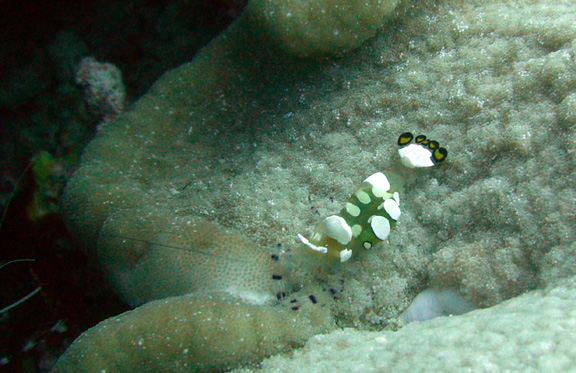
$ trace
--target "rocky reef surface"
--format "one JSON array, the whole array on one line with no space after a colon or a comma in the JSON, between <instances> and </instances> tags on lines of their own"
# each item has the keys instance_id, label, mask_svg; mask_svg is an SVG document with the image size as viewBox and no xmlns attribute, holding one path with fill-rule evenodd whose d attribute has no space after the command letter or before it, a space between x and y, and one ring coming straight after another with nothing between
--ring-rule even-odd
<instances>
[{"instance_id":1,"label":"rocky reef surface","mask_svg":"<svg viewBox=\"0 0 576 373\"><path fill-rule=\"evenodd\" d=\"M271 1L252 1L241 18L189 63L165 74L127 113L102 128L83 156L82 165L68 185L65 203L68 224L126 301L141 308L99 325L80 338L61 359L56 370L93 369L138 364L176 369L227 369L259 362L262 357L301 345L310 336L337 328L348 328L310 341L302 354L265 361L263 370L330 362L341 350L360 359L366 348L386 351L363 362L368 370L391 366L427 364L425 356L447 355L444 366L471 368L501 366L535 369L573 363L576 353L564 339L573 330L572 289L576 192L573 187L576 110L576 6L564 1L528 1L402 2L373 0L355 9L352 1L315 2L309 9L281 7ZM389 172L400 189L402 216L388 239L346 263L323 265L295 238L297 233L308 234L322 218L338 212L363 179L378 171ZM453 289L478 310L466 315L411 324L395 333L380 330L399 326L399 316L425 288ZM427 134L449 150L447 161L430 169L410 170L400 166L395 139L405 131ZM194 333L173 323L207 307L221 317L220 332L232 337L228 340L212 334L210 317L199 316ZM235 327L245 327L247 337L258 327L247 320L262 320L261 328L270 332L251 339L245 348L235 348L242 338ZM130 333L121 346L98 343L116 330L127 333L136 324L141 335ZM469 359L470 348L461 347L473 334L488 358ZM538 334L547 342L530 350L534 358L520 365L514 363ZM272 313L289 313L291 322L277 323ZM548 322L530 324L544 307ZM171 321L170 327L158 329L153 320ZM526 339L515 329L519 323L526 325ZM485 325L503 324L498 333ZM509 349L502 349L501 340L508 340ZM455 342L447 348L441 337ZM435 343L425 336L439 336Z\"/></svg>"}]
</instances>

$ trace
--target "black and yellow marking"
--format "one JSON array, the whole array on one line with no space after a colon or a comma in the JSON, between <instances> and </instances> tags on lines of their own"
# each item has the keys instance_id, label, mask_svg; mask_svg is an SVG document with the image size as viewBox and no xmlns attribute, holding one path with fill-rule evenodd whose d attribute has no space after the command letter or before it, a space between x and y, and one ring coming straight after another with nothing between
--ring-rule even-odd
<instances>
[{"instance_id":1,"label":"black and yellow marking","mask_svg":"<svg viewBox=\"0 0 576 373\"><path fill-rule=\"evenodd\" d=\"M419 135L414 138L414 137L412 133L406 132L400 135L398 139L398 146L404 146L409 145L413 139L415 140L415 143L423 146L427 146L432 152L432 162L435 164L443 162L446 158L448 154L447 150L445 148L441 147L438 141L429 139L424 135Z\"/></svg>"},{"instance_id":2,"label":"black and yellow marking","mask_svg":"<svg viewBox=\"0 0 576 373\"><path fill-rule=\"evenodd\" d=\"M446 158L448 154L447 150L445 148L439 147L441 148L436 149L433 151L432 160L434 163L438 163L443 162Z\"/></svg>"},{"instance_id":3,"label":"black and yellow marking","mask_svg":"<svg viewBox=\"0 0 576 373\"><path fill-rule=\"evenodd\" d=\"M425 140L426 142L426 136L424 135L418 135L417 137L416 135L415 142L419 144L420 144L424 142Z\"/></svg>"},{"instance_id":4,"label":"black and yellow marking","mask_svg":"<svg viewBox=\"0 0 576 373\"><path fill-rule=\"evenodd\" d=\"M408 132L405 132L400 135L398 139L398 144L399 146L403 146L407 145L412 141L414 137L412 133Z\"/></svg>"}]
</instances>

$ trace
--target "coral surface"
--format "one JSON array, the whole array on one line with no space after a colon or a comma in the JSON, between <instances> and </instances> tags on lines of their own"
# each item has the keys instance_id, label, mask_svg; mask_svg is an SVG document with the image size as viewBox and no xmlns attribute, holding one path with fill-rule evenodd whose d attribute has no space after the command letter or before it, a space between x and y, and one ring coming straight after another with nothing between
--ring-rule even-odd
<instances>
[{"instance_id":1,"label":"coral surface","mask_svg":"<svg viewBox=\"0 0 576 373\"><path fill-rule=\"evenodd\" d=\"M500 320L512 347L502 350L499 338L487 339L485 346L515 362L526 343L513 326L535 318L531 301L556 311L560 321L527 326L530 339L541 333L548 342L528 365L552 366L543 357L546 349L554 350L559 358L574 363L574 350L561 341L560 328L573 328L569 296L561 301L547 295L563 289L565 279L574 277L575 200L573 171L575 166L576 5L560 0L506 1L404 2L379 17L382 27L375 37L349 54L307 60L300 57L326 55L322 48L298 54L283 37L302 33L264 31L261 9L268 3L255 1L237 22L188 64L166 73L132 109L100 132L84 154L83 165L69 184L65 203L69 225L127 300L135 290L125 288L124 274L143 265L141 286L165 288L160 292L148 291L131 300L135 305L160 298L201 292L196 283L208 267L192 265L190 280L166 279L167 274L185 271L179 262L185 254L194 262L213 252L200 244L189 224L199 221L224 227L214 232L229 248L226 264L239 255L234 231L244 237L237 242L253 242L247 256L277 259L285 274L259 264L239 277L266 272L248 298L238 289L227 290L252 305L262 301L261 310L273 308L264 295L281 299L302 288L300 298L316 294L318 285L331 295L325 303L330 310L328 325L356 328L342 333L354 335L358 342L381 338L367 332L391 325L419 292L428 287L455 289L477 308L494 307L465 316L411 324L396 335L414 334L412 345L441 345L416 336L445 333L455 343L445 353L453 359L466 354L459 349L476 333L475 315L488 323ZM361 181L378 170L392 173L401 187L401 218L387 240L347 263L321 267L295 238L297 233L307 234L325 217L339 212ZM440 166L422 170L403 169L397 155L396 137L406 131L426 134L442 143L451 154ZM88 354L92 346L79 340L58 364L63 371L76 356ZM428 361L390 346L385 347L392 361ZM268 11L265 25L288 18ZM353 34L371 36L375 20L369 18L366 29ZM280 343L277 352L301 342L302 337ZM100 361L112 365L121 357L110 352ZM465 367L481 368L484 361L465 360ZM369 368L385 366L380 357L372 357ZM293 27L310 22L300 13ZM337 42L332 54L348 49ZM266 285L270 277L284 288ZM318 353L317 359L331 359L330 354ZM368 11L344 9L360 16ZM336 333L331 343L342 343ZM326 8L329 23L334 13Z\"/></svg>"}]
</instances>

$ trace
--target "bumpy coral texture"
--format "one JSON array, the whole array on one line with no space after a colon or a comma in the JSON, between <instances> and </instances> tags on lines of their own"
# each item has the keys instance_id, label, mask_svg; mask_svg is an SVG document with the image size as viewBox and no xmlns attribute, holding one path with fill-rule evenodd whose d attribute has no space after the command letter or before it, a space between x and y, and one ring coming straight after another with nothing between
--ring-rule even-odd
<instances>
[{"instance_id":1,"label":"bumpy coral texture","mask_svg":"<svg viewBox=\"0 0 576 373\"><path fill-rule=\"evenodd\" d=\"M281 288L281 284L272 278L273 274L281 275L282 271L271 258L271 253L259 247L238 233L224 229L215 224L198 218L174 219L169 225L163 219L148 217L144 219L134 214L133 209L128 216L122 211L113 215L106 221L100 234L98 257L107 273L109 280L116 284L127 302L135 307L151 299L157 299L201 291L225 291L236 294L240 294L255 301L264 301L273 297ZM160 227L169 227L167 231L160 231L144 240L140 232L152 233ZM115 225L117 221L122 223L120 227Z\"/></svg>"},{"instance_id":2,"label":"bumpy coral texture","mask_svg":"<svg viewBox=\"0 0 576 373\"><path fill-rule=\"evenodd\" d=\"M574 325L576 321L576 279L573 278L552 289L533 291L488 309L474 311L463 316L438 318L426 323L413 323L397 332L361 332L350 329L340 330L312 338L303 349L293 354L274 357L262 364L261 371L269 372L286 371L296 372L321 371L349 371L353 370L373 372L384 371L558 371L571 370L576 359Z\"/></svg>"},{"instance_id":3,"label":"bumpy coral texture","mask_svg":"<svg viewBox=\"0 0 576 373\"><path fill-rule=\"evenodd\" d=\"M130 349L137 341L131 337L131 325L143 323L138 332L152 334L164 341L180 338L189 340L192 357L208 342L214 347L205 351L205 361L214 360L210 368L222 369L253 361L242 357L252 353L257 358L302 343L307 336L330 329L333 321L328 297L323 303L310 301L314 306L307 312L296 303L288 308L282 321L270 303L294 288L275 267L270 253L281 254L276 240L264 241L255 232L272 228L282 236L282 228L271 220L264 225L250 224L247 228L232 210L238 207L251 214L255 222L265 217L243 201L233 187L235 175L242 174L252 155L253 143L260 134L275 131L270 124L258 128L258 118L284 111L296 102L283 102L287 93L293 97L309 73L319 72L326 64L321 61L309 62L297 58L308 55L329 55L354 47L374 34L376 28L392 16L396 1L363 3L341 0L335 8L331 1L311 1L312 19L300 18L291 24L285 12L299 12L299 4L253 2L242 17L200 53L192 62L167 73L131 110L103 128L87 149L80 168L68 184L64 201L68 224L93 260L101 266L120 295L133 305L185 294L201 297L210 292L239 297L237 302L211 302L202 297L198 304L176 301L177 307L155 303L121 317L113 333L106 322L79 339L59 363L57 369L74 370L95 347L99 368L114 367L127 356L151 362L159 352L167 361L157 362L159 368L185 369L164 350L177 354L183 353L180 345L169 343L160 349L160 341L141 352L145 357L136 357ZM196 333L195 328L156 328L141 318L171 321L179 317L179 312L191 314L204 306L222 319L224 333L250 333L249 327L235 320L247 316L247 323L262 319L262 338L244 345L216 334ZM281 6L282 11L265 15L272 24L281 21L303 41L317 37L316 29L329 28L339 18L342 22L342 35L323 33L321 43L301 44L307 51L300 53L295 47L283 48L278 35L259 22L263 9L272 10ZM108 333L116 335L121 346L100 344L94 340L106 341ZM198 320L198 328L204 331L212 328L213 318ZM221 349L232 351L237 348L239 352L223 358ZM290 193L288 182L282 187ZM338 40L330 46L330 38ZM113 352L124 349L127 354ZM95 366L87 360L86 367Z\"/></svg>"},{"instance_id":4,"label":"bumpy coral texture","mask_svg":"<svg viewBox=\"0 0 576 373\"><path fill-rule=\"evenodd\" d=\"M288 290L316 282L336 293L332 306L337 325L379 330L400 314L418 292L429 286L456 289L477 307L490 307L542 285L552 289L565 278L574 277L575 193L574 189L576 108L576 6L561 0L505 2L507 1L416 2L402 6L386 28L359 50L328 62L301 60L265 33L244 32L258 24L258 19L245 17L192 62L165 75L133 109L100 134L88 149L81 169L70 184L66 205L72 230L92 248L99 239L114 236L108 249L114 251L123 233L144 240L113 254L119 257L128 252L127 264L140 255L140 246L185 230L188 220L204 219L238 231L261 248L278 252L292 279L285 284ZM362 179L376 171L395 171L401 184L402 217L387 241L344 265L322 270L313 267L295 238L296 233L307 234L324 217L338 212ZM395 144L397 136L407 130L437 139L450 151L446 163L428 170L410 171L399 166ZM516 314L497 307L490 312L507 314L505 322L522 324L523 305ZM447 327L462 331L467 319L454 318ZM198 245L177 241L193 256ZM137 220L145 229L130 231ZM498 352L516 357L515 349ZM417 335L418 325L411 324L408 329ZM554 331L550 340L562 342Z\"/></svg>"},{"instance_id":5,"label":"bumpy coral texture","mask_svg":"<svg viewBox=\"0 0 576 373\"><path fill-rule=\"evenodd\" d=\"M329 310L309 301L302 305L301 312L294 312L289 307L280 305L275 307L248 304L240 298L219 292L213 293L198 293L151 302L130 312L108 319L82 335L67 352L65 362L58 365L55 371L140 371L144 370L169 371L222 371L244 364L254 363L275 352L286 350L293 344L301 344L308 338L310 333L320 333L329 330Z\"/></svg>"},{"instance_id":6,"label":"bumpy coral texture","mask_svg":"<svg viewBox=\"0 0 576 373\"><path fill-rule=\"evenodd\" d=\"M250 4L250 11L254 19L263 31L273 36L276 45L288 52L300 56L317 56L330 55L336 52L345 52L356 48L369 38L374 36L376 31L395 9L400 0L369 0L362 3L348 0L319 1L303 4L298 0L287 0L280 2L272 0L255 1Z\"/></svg>"}]
</instances>

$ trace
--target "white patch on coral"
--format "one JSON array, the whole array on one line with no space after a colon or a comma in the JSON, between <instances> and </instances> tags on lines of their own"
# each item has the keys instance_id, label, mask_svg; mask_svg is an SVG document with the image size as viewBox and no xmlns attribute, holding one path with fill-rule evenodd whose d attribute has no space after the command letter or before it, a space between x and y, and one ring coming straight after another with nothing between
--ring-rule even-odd
<instances>
[{"instance_id":1,"label":"white patch on coral","mask_svg":"<svg viewBox=\"0 0 576 373\"><path fill-rule=\"evenodd\" d=\"M249 291L241 288L242 287L230 287L225 291L232 295L240 297L243 300L248 303L256 305L261 305L265 304L276 298L270 294L262 292Z\"/></svg>"},{"instance_id":2,"label":"white patch on coral","mask_svg":"<svg viewBox=\"0 0 576 373\"><path fill-rule=\"evenodd\" d=\"M469 312L475 308L472 303L463 297L460 292L454 289L426 289L416 296L416 297L407 309L400 315L406 324L415 321L424 321L443 316L460 315Z\"/></svg>"}]
</instances>

